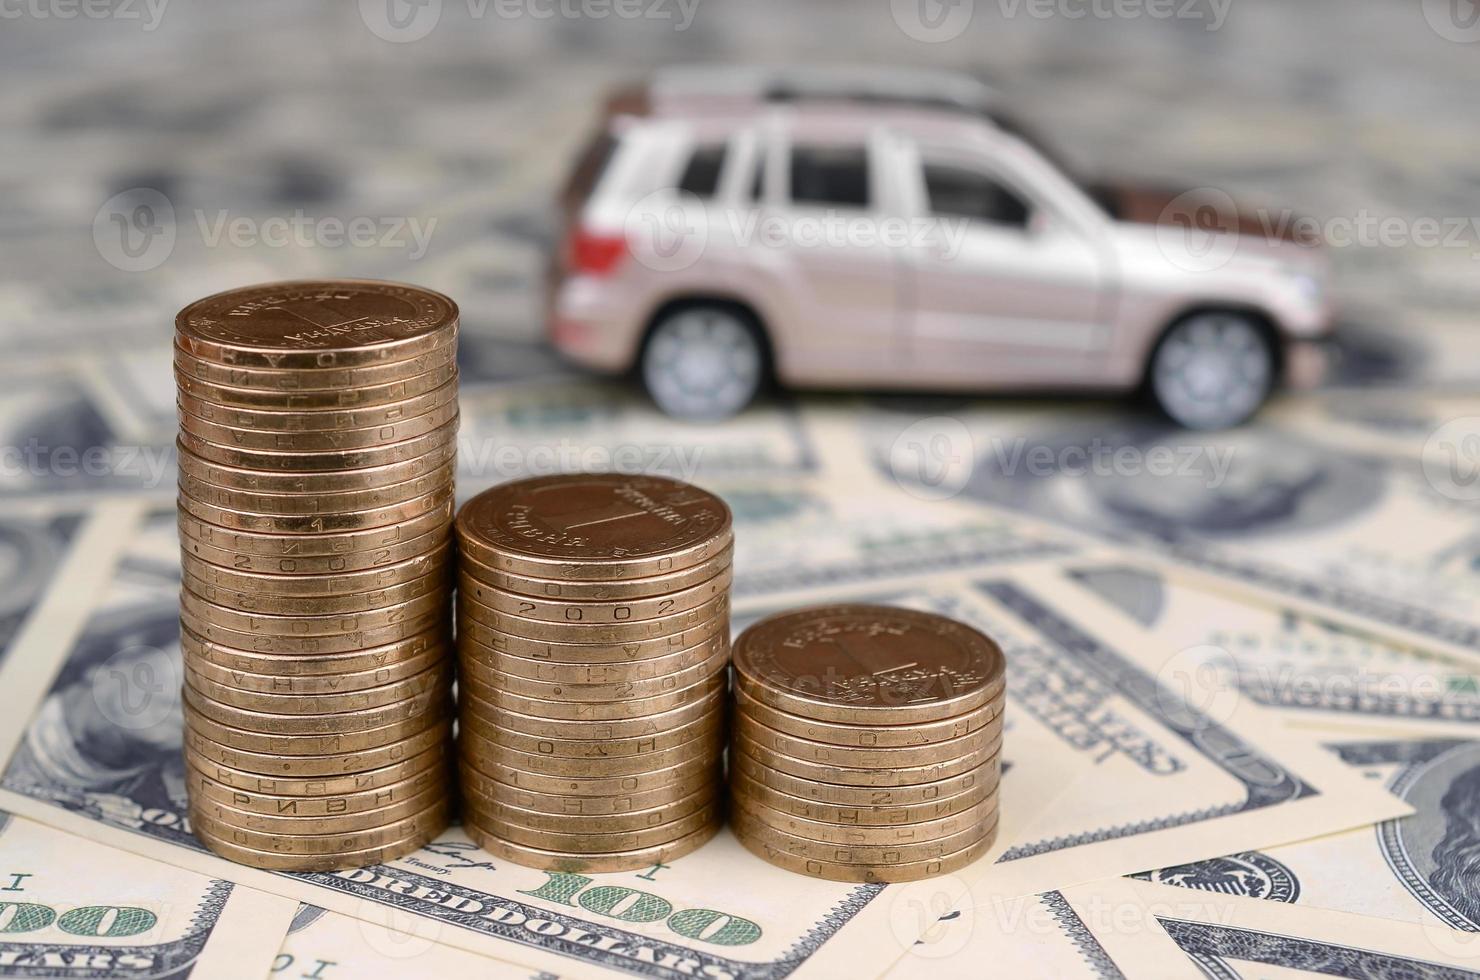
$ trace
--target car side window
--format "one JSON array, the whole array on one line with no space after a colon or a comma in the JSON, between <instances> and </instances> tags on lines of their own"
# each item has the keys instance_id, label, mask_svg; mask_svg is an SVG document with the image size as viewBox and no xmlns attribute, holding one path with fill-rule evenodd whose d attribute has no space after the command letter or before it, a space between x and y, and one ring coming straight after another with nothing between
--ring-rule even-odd
<instances>
[{"instance_id":1,"label":"car side window","mask_svg":"<svg viewBox=\"0 0 1480 980\"><path fill-rule=\"evenodd\" d=\"M678 183L678 189L703 199L713 198L717 191L727 151L727 144L698 145L691 154Z\"/></svg>"},{"instance_id":2,"label":"car side window","mask_svg":"<svg viewBox=\"0 0 1480 980\"><path fill-rule=\"evenodd\" d=\"M869 163L866 148L859 146L823 146L793 145L790 156L790 196L793 203L837 207L866 208L870 205L869 182Z\"/></svg>"},{"instance_id":3,"label":"car side window","mask_svg":"<svg viewBox=\"0 0 1480 980\"><path fill-rule=\"evenodd\" d=\"M977 170L950 164L925 162L924 177L929 209L934 216L963 218L1008 227L1023 228L1027 226L1031 209L1023 197L994 178Z\"/></svg>"}]
</instances>

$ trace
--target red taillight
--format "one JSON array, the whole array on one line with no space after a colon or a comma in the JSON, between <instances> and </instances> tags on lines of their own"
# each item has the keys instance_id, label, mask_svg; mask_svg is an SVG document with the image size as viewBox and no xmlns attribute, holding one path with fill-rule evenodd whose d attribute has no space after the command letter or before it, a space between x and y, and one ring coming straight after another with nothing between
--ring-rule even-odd
<instances>
[{"instance_id":1,"label":"red taillight","mask_svg":"<svg viewBox=\"0 0 1480 980\"><path fill-rule=\"evenodd\" d=\"M614 271L627 252L624 236L596 234L577 228L569 237L567 243L567 266L571 273L594 275L606 275Z\"/></svg>"}]
</instances>

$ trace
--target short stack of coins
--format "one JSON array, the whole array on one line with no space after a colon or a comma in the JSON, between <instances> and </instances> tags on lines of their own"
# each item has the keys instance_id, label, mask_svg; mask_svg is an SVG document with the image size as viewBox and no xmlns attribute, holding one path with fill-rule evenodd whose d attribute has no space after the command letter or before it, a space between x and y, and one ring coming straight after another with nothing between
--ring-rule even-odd
<instances>
[{"instance_id":1,"label":"short stack of coins","mask_svg":"<svg viewBox=\"0 0 1480 980\"><path fill-rule=\"evenodd\" d=\"M705 843L721 826L732 543L730 512L722 500L692 485L661 477L598 474L537 477L497 486L466 503L458 515L459 761L466 833L492 853L528 867L575 872L634 870L669 861Z\"/></svg>"},{"instance_id":2,"label":"short stack of coins","mask_svg":"<svg viewBox=\"0 0 1480 980\"><path fill-rule=\"evenodd\" d=\"M997 644L980 632L940 615L882 606L831 605L788 612L756 622L734 642L735 703L730 761L732 828L745 847L776 865L815 877L853 882L901 882L951 872L977 859L991 846L997 827L1005 661Z\"/></svg>"},{"instance_id":3,"label":"short stack of coins","mask_svg":"<svg viewBox=\"0 0 1480 980\"><path fill-rule=\"evenodd\" d=\"M189 810L193 832L211 851L244 864L276 870L332 870L381 863L419 848L446 827L451 805L451 657L452 523L457 419L457 307L443 295L397 283L326 281L271 284L219 293L188 306L177 316L174 358L179 426L179 527L182 550L181 635Z\"/></svg>"}]
</instances>

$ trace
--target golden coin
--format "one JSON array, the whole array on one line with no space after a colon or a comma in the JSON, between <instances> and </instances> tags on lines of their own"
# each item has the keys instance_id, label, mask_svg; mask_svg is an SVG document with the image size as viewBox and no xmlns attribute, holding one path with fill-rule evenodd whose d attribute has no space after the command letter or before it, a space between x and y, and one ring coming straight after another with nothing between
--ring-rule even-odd
<instances>
[{"instance_id":1,"label":"golden coin","mask_svg":"<svg viewBox=\"0 0 1480 980\"><path fill-rule=\"evenodd\" d=\"M181 614L182 628L204 644L202 655L223 666L250 666L254 672L270 673L272 668L285 673L318 673L332 665L342 665L345 670L362 669L394 659L394 651L401 651L404 644L438 642L451 644L442 609L432 609L420 615L381 629L326 636L268 636L221 628L183 608Z\"/></svg>"},{"instance_id":2,"label":"golden coin","mask_svg":"<svg viewBox=\"0 0 1480 980\"><path fill-rule=\"evenodd\" d=\"M508 728L533 738L618 739L655 735L712 714L725 715L725 692L720 684L709 694L691 703L656 714L622 720L592 721L552 720L511 711L483 701L469 691L459 691L459 708L462 716L475 718L483 722Z\"/></svg>"},{"instance_id":3,"label":"golden coin","mask_svg":"<svg viewBox=\"0 0 1480 980\"><path fill-rule=\"evenodd\" d=\"M206 776L213 782L249 796L266 796L271 798L320 799L327 800L343 796L356 796L420 778L427 778L423 774L449 766L453 757L450 740L446 736L448 729L444 726L407 743L408 752L421 746L415 754L400 756L394 761L373 768L336 775L285 777L254 772L215 762L199 753L187 743L183 754L190 772ZM427 737L442 736L428 743Z\"/></svg>"},{"instance_id":4,"label":"golden coin","mask_svg":"<svg viewBox=\"0 0 1480 980\"><path fill-rule=\"evenodd\" d=\"M777 710L753 699L738 687L734 692L737 713L750 717L769 728L802 738L834 745L867 748L905 747L933 744L972 733L1000 719L1004 700L1002 696L962 715L933 722L910 725L847 724L815 721Z\"/></svg>"},{"instance_id":5,"label":"golden coin","mask_svg":"<svg viewBox=\"0 0 1480 980\"><path fill-rule=\"evenodd\" d=\"M799 777L774 768L747 754L743 747L734 743L729 754L730 767L755 781L789 795L825 803L853 807L913 805L951 797L967 792L985 782L995 785L1000 773L1000 758L994 755L970 771L928 782L902 786L860 787L821 782L809 777Z\"/></svg>"},{"instance_id":6,"label":"golden coin","mask_svg":"<svg viewBox=\"0 0 1480 980\"><path fill-rule=\"evenodd\" d=\"M618 815L664 808L695 796L714 792L722 782L720 766L718 761L708 768L686 769L687 774L676 778L665 775L671 769L649 774L642 781L654 783L652 788L605 796L569 795L523 789L499 782L465 762L459 764L459 783L465 795L548 815L581 816Z\"/></svg>"},{"instance_id":7,"label":"golden coin","mask_svg":"<svg viewBox=\"0 0 1480 980\"><path fill-rule=\"evenodd\" d=\"M444 572L450 556L450 540L444 539L427 551L396 563L356 571L313 575L303 574L289 575L251 572L212 564L201 560L187 552L182 555L182 567L190 575L217 588L255 593L261 595L307 596L316 595L326 596L343 595L392 587L413 581L440 570Z\"/></svg>"},{"instance_id":8,"label":"golden coin","mask_svg":"<svg viewBox=\"0 0 1480 980\"><path fill-rule=\"evenodd\" d=\"M951 837L973 830L981 830L997 819L998 800L995 791L977 803L953 814L920 822L880 826L842 825L824 821L815 821L772 808L756 798L737 793L731 795L732 808L745 811L747 816L773 829L817 843L850 847L887 847L928 842Z\"/></svg>"},{"instance_id":9,"label":"golden coin","mask_svg":"<svg viewBox=\"0 0 1480 980\"><path fill-rule=\"evenodd\" d=\"M444 589L415 597L399 604L365 612L298 616L238 611L207 600L186 589L181 592L182 616L187 614L215 628L230 630L260 639L266 636L293 638L319 637L340 638L384 629L411 622L432 612L442 615L450 598ZM216 637L192 624L197 633L211 640ZM244 645L243 649L261 649L261 646ZM374 645L359 642L357 646Z\"/></svg>"},{"instance_id":10,"label":"golden coin","mask_svg":"<svg viewBox=\"0 0 1480 980\"><path fill-rule=\"evenodd\" d=\"M585 759L599 759L643 756L688 743L692 739L717 732L724 727L725 718L722 710L658 734L619 739L544 738L532 736L491 723L474 714L463 714L460 724L463 730L470 731L491 742L527 753L554 758Z\"/></svg>"},{"instance_id":11,"label":"golden coin","mask_svg":"<svg viewBox=\"0 0 1480 980\"><path fill-rule=\"evenodd\" d=\"M381 527L412 519L438 509L452 499L452 487L447 485L405 501L367 510L313 515L266 515L217 507L182 493L177 498L180 508L200 520L235 529L287 535L309 535L335 533Z\"/></svg>"},{"instance_id":12,"label":"golden coin","mask_svg":"<svg viewBox=\"0 0 1480 980\"><path fill-rule=\"evenodd\" d=\"M485 687L478 689L471 683L464 687L485 703L494 707L550 720L591 721L617 721L643 717L675 709L704 699L714 691L726 688L726 674L722 671L691 686L651 697L602 702L556 701L535 697L527 697L504 690Z\"/></svg>"},{"instance_id":13,"label":"golden coin","mask_svg":"<svg viewBox=\"0 0 1480 980\"><path fill-rule=\"evenodd\" d=\"M191 824L214 837L259 850L290 854L329 854L357 851L395 841L435 828L435 833L445 828L450 820L451 801L444 796L420 812L389 823L353 831L315 835L289 835L279 832L261 832L233 825L191 804L188 811Z\"/></svg>"},{"instance_id":14,"label":"golden coin","mask_svg":"<svg viewBox=\"0 0 1480 980\"><path fill-rule=\"evenodd\" d=\"M466 656L459 659L462 676L473 690L488 700L487 689L494 688L501 692L527 697L561 701L597 702L641 700L683 689L712 677L724 670L730 660L726 645L720 645L707 659L697 664L661 677L608 684L580 684L544 682L502 673Z\"/></svg>"},{"instance_id":15,"label":"golden coin","mask_svg":"<svg viewBox=\"0 0 1480 980\"><path fill-rule=\"evenodd\" d=\"M334 816L372 811L418 797L430 790L450 792L452 770L444 754L406 778L377 787L354 792L284 795L245 790L219 781L191 764L187 764L186 777L192 798L229 805L237 810L274 816L299 817Z\"/></svg>"},{"instance_id":16,"label":"golden coin","mask_svg":"<svg viewBox=\"0 0 1480 980\"><path fill-rule=\"evenodd\" d=\"M707 561L675 572L630 580L585 582L541 578L502 571L481 563L465 552L460 559L460 571L477 582L513 593L555 600L586 601L611 601L667 595L702 583L732 566L733 546L729 545Z\"/></svg>"},{"instance_id":17,"label":"golden coin","mask_svg":"<svg viewBox=\"0 0 1480 980\"><path fill-rule=\"evenodd\" d=\"M377 388L422 377L431 372L456 366L456 343L443 345L423 354L401 360L352 368L288 369L252 368L223 364L196 357L175 343L172 347L174 373L179 385L182 377L228 388L260 391L264 397L294 396L325 397L344 395L363 390L372 392ZM226 404L229 399L216 399Z\"/></svg>"},{"instance_id":18,"label":"golden coin","mask_svg":"<svg viewBox=\"0 0 1480 980\"><path fill-rule=\"evenodd\" d=\"M415 459L455 442L459 424L455 416L451 421L432 431L398 442L365 448L312 452L289 450L253 449L218 444L183 428L176 434L180 445L190 452L207 460L238 468L293 472L321 472L372 468Z\"/></svg>"},{"instance_id":19,"label":"golden coin","mask_svg":"<svg viewBox=\"0 0 1480 980\"><path fill-rule=\"evenodd\" d=\"M440 664L446 664L450 670L453 660L446 649L433 647L417 657L395 661L363 670L340 673L303 674L261 673L223 666L213 661L185 652L183 659L185 669L198 677L245 694L250 692L264 695L305 697L334 696L382 688L410 678ZM203 690L210 691L204 685L196 684Z\"/></svg>"},{"instance_id":20,"label":"golden coin","mask_svg":"<svg viewBox=\"0 0 1480 980\"><path fill-rule=\"evenodd\" d=\"M193 829L195 837L212 852L238 864L265 870L304 872L325 872L354 869L384 864L416 852L436 838L446 828L430 824L401 840L355 851L344 851L334 854L286 854L246 847L213 835L200 826Z\"/></svg>"},{"instance_id":21,"label":"golden coin","mask_svg":"<svg viewBox=\"0 0 1480 980\"><path fill-rule=\"evenodd\" d=\"M977 753L992 745L1001 744L1002 726L1000 719L991 725L949 741L917 746L875 748L836 745L804 739L778 732L761 724L743 712L736 711L735 729L752 741L773 751L805 762L856 769L879 768L893 770L918 767L947 762Z\"/></svg>"},{"instance_id":22,"label":"golden coin","mask_svg":"<svg viewBox=\"0 0 1480 980\"><path fill-rule=\"evenodd\" d=\"M256 755L290 757L306 761L313 757L331 757L337 754L353 754L405 742L439 724L450 724L451 712L439 712L440 705L419 715L356 731L304 734L246 729L219 722L201 712L197 707L199 699L187 695L183 703L187 740L206 756L227 765L256 770L213 754L216 748L227 748ZM310 776L308 771L289 772L274 769L267 771ZM346 771L332 765L324 774ZM374 764L362 768L377 768Z\"/></svg>"},{"instance_id":23,"label":"golden coin","mask_svg":"<svg viewBox=\"0 0 1480 980\"><path fill-rule=\"evenodd\" d=\"M688 759L699 757L717 760L723 750L723 728L717 727L682 744L637 755L605 757L559 757L516 750L490 741L473 728L462 728L458 735L465 759L486 760L489 764L517 769L530 774L560 777L597 778L640 774L674 765Z\"/></svg>"},{"instance_id":24,"label":"golden coin","mask_svg":"<svg viewBox=\"0 0 1480 980\"><path fill-rule=\"evenodd\" d=\"M568 796L610 798L651 791L658 786L690 779L700 773L717 772L719 767L717 754L699 754L663 768L637 774L597 776L558 776L528 771L470 751L460 740L459 759L462 766L474 770L493 781L532 793L548 794L553 797Z\"/></svg>"},{"instance_id":25,"label":"golden coin","mask_svg":"<svg viewBox=\"0 0 1480 980\"><path fill-rule=\"evenodd\" d=\"M185 743L199 756L211 764L266 776L295 779L308 779L316 777L345 777L387 767L425 751L436 743L449 741L451 730L450 721L443 721L406 738L373 747L338 751L328 755L289 755L277 752L259 752L227 745L195 731L188 723L185 730ZM203 726L211 724L202 718Z\"/></svg>"},{"instance_id":26,"label":"golden coin","mask_svg":"<svg viewBox=\"0 0 1480 980\"><path fill-rule=\"evenodd\" d=\"M204 600L240 613L279 616L319 616L367 613L393 607L430 594L443 595L450 602L450 587L445 563L420 577L397 585L359 593L303 596L264 594L249 590L237 590L220 588L186 573L180 578L184 588Z\"/></svg>"},{"instance_id":27,"label":"golden coin","mask_svg":"<svg viewBox=\"0 0 1480 980\"><path fill-rule=\"evenodd\" d=\"M182 554L188 554L204 563L245 573L308 577L323 575L344 575L359 571L373 571L434 552L452 540L445 529L411 539L402 544L374 550L333 555L298 557L268 557L218 549L182 537Z\"/></svg>"},{"instance_id":28,"label":"golden coin","mask_svg":"<svg viewBox=\"0 0 1480 980\"><path fill-rule=\"evenodd\" d=\"M206 719L243 733L257 733L277 737L332 739L337 737L350 738L361 733L378 732L402 723L413 726L429 724L428 714L447 703L451 685L450 671L440 670L424 681L417 678L408 695L399 700L377 707L326 714L303 715L250 710L217 701L187 684L183 688L184 700L196 714L195 722ZM293 754L333 751L333 747L304 741L302 752L284 753ZM227 743L247 747L243 741ZM403 734L409 735L418 728L412 727Z\"/></svg>"},{"instance_id":29,"label":"golden coin","mask_svg":"<svg viewBox=\"0 0 1480 980\"><path fill-rule=\"evenodd\" d=\"M574 873L604 873L639 870L659 864L667 864L697 849L712 838L723 824L719 819L685 837L666 843L630 852L586 855L556 852L517 844L501 838L464 819L463 830L478 845L496 857L533 869Z\"/></svg>"},{"instance_id":30,"label":"golden coin","mask_svg":"<svg viewBox=\"0 0 1480 980\"><path fill-rule=\"evenodd\" d=\"M453 670L449 660L432 660L418 673L377 686L353 690L339 690L298 694L278 690L265 692L241 688L233 684L220 682L210 675L199 670L187 659L183 668L188 685L215 701L236 707L272 714L333 714L345 711L358 711L392 704L414 693L450 684Z\"/></svg>"},{"instance_id":31,"label":"golden coin","mask_svg":"<svg viewBox=\"0 0 1480 980\"><path fill-rule=\"evenodd\" d=\"M470 804L464 808L465 819L503 840L513 843L558 852L580 854L602 854L626 852L664 844L686 836L721 820L723 816L722 801L711 797L701 808L655 826L632 831L605 833L564 833L540 830L503 820Z\"/></svg>"},{"instance_id":32,"label":"golden coin","mask_svg":"<svg viewBox=\"0 0 1480 980\"><path fill-rule=\"evenodd\" d=\"M1005 659L996 643L976 630L943 616L895 607L848 604L803 608L763 619L746 629L734 643L737 685L753 698L779 710L822 721L861 724L871 720L880 725L923 723L961 715L999 696L1004 686Z\"/></svg>"},{"instance_id":33,"label":"golden coin","mask_svg":"<svg viewBox=\"0 0 1480 980\"><path fill-rule=\"evenodd\" d=\"M784 813L810 820L842 826L880 827L917 823L951 816L980 802L995 793L1001 779L981 780L971 789L957 795L920 803L890 806L852 806L815 801L786 794L754 780L737 768L730 773L731 796L743 795Z\"/></svg>"},{"instance_id":34,"label":"golden coin","mask_svg":"<svg viewBox=\"0 0 1480 980\"><path fill-rule=\"evenodd\" d=\"M337 430L289 431L268 431L226 426L204 420L190 414L177 404L176 414L180 429L218 446L246 450L300 453L342 453L398 444L436 431L458 418L458 404L455 399L416 417L369 427Z\"/></svg>"},{"instance_id":35,"label":"golden coin","mask_svg":"<svg viewBox=\"0 0 1480 980\"><path fill-rule=\"evenodd\" d=\"M495 630L532 640L596 644L615 644L673 635L690 629L728 611L728 593L722 593L693 608L657 619L611 624L572 624L540 621L492 610L465 596L461 596L458 605L458 616Z\"/></svg>"},{"instance_id":36,"label":"golden coin","mask_svg":"<svg viewBox=\"0 0 1480 980\"><path fill-rule=\"evenodd\" d=\"M477 815L487 815L490 826L508 824L538 832L573 835L602 835L623 834L650 829L703 810L713 805L719 794L719 785L704 786L701 792L646 809L611 814L577 815L527 810L497 799L483 796L464 787L468 807Z\"/></svg>"},{"instance_id":37,"label":"golden coin","mask_svg":"<svg viewBox=\"0 0 1480 980\"><path fill-rule=\"evenodd\" d=\"M989 851L995 839L996 824L978 841L953 853L929 860L893 864L885 866L833 863L792 853L761 840L737 833L738 841L754 854L779 867L802 874L833 881L867 883L899 883L919 880L955 872L975 862Z\"/></svg>"},{"instance_id":38,"label":"golden coin","mask_svg":"<svg viewBox=\"0 0 1480 980\"><path fill-rule=\"evenodd\" d=\"M704 563L730 545L730 511L720 498L691 485L664 477L614 474L562 474L529 478L501 484L469 500L458 512L457 531L462 549L481 564L506 572L556 580L611 581L663 575Z\"/></svg>"},{"instance_id":39,"label":"golden coin","mask_svg":"<svg viewBox=\"0 0 1480 980\"><path fill-rule=\"evenodd\" d=\"M370 406L344 407L327 410L302 411L261 408L245 409L216 403L195 397L182 390L177 393L177 407L189 415L207 422L231 428L268 432L316 432L377 427L424 415L457 399L457 384L455 378L435 389L399 401Z\"/></svg>"},{"instance_id":40,"label":"golden coin","mask_svg":"<svg viewBox=\"0 0 1480 980\"><path fill-rule=\"evenodd\" d=\"M718 651L728 647L727 636L717 635L695 647L665 656L627 663L565 664L508 656L478 644L464 636L459 646L463 655L507 674L556 684L609 685L638 680L655 679L705 662Z\"/></svg>"},{"instance_id":41,"label":"golden coin","mask_svg":"<svg viewBox=\"0 0 1480 980\"><path fill-rule=\"evenodd\" d=\"M982 747L972 752L929 764L891 768L847 767L830 763L816 763L781 754L761 745L738 730L734 734L734 743L738 751L744 751L765 765L802 778L832 784L859 787L894 787L934 782L975 769L988 759L996 755L1001 743L1001 732Z\"/></svg>"},{"instance_id":42,"label":"golden coin","mask_svg":"<svg viewBox=\"0 0 1480 980\"><path fill-rule=\"evenodd\" d=\"M833 844L814 841L777 829L763 822L749 809L737 807L730 812L731 825L737 837L749 838L796 855L836 864L870 865L880 867L939 859L976 843L996 824L995 811L989 824L985 826L976 823L949 835L929 840L902 844L866 845Z\"/></svg>"},{"instance_id":43,"label":"golden coin","mask_svg":"<svg viewBox=\"0 0 1480 980\"><path fill-rule=\"evenodd\" d=\"M445 505L401 524L359 531L307 536L295 536L245 531L218 526L181 512L176 516L182 547L189 549L195 543L242 555L257 555L271 559L305 559L321 557L345 557L362 554L376 554L435 533L444 534L449 532L452 505L450 499Z\"/></svg>"},{"instance_id":44,"label":"golden coin","mask_svg":"<svg viewBox=\"0 0 1480 980\"><path fill-rule=\"evenodd\" d=\"M240 809L220 801L190 794L190 809L206 815L226 826L267 834L280 834L293 837L313 835L346 834L373 830L391 825L426 810L437 803L448 804L451 797L450 782L429 787L416 796L375 809L352 813L340 813L320 815L275 815Z\"/></svg>"},{"instance_id":45,"label":"golden coin","mask_svg":"<svg viewBox=\"0 0 1480 980\"><path fill-rule=\"evenodd\" d=\"M188 624L182 623L181 646L185 658L198 670L209 664L219 669L255 675L284 678L286 683L327 684L341 677L346 679L381 670L407 671L411 663L447 657L451 648L451 641L444 624L387 645L369 648L358 648L350 652L321 654L303 653L260 653L225 647L195 633Z\"/></svg>"},{"instance_id":46,"label":"golden coin","mask_svg":"<svg viewBox=\"0 0 1480 980\"><path fill-rule=\"evenodd\" d=\"M466 617L458 618L459 635L499 653L531 660L581 664L614 663L627 663L664 656L693 648L717 635L729 636L729 618L727 610L706 622L670 635L644 640L630 640L617 643L564 642L541 640L530 640L493 629Z\"/></svg>"},{"instance_id":47,"label":"golden coin","mask_svg":"<svg viewBox=\"0 0 1480 980\"><path fill-rule=\"evenodd\" d=\"M180 311L175 320L175 344L194 357L235 366L289 370L348 368L405 360L456 342L457 304L440 293L407 284L364 280L303 280L249 286L218 293L193 302Z\"/></svg>"},{"instance_id":48,"label":"golden coin","mask_svg":"<svg viewBox=\"0 0 1480 980\"><path fill-rule=\"evenodd\" d=\"M250 411L259 410L290 412L331 411L364 408L399 402L427 393L457 379L458 373L455 357L445 356L455 352L454 347L441 348L427 356L430 370L403 378L392 379L373 384L358 384L351 371L325 372L351 376L343 377L344 384L325 390L279 390L272 385L239 387L200 379L177 364L174 374L178 390L191 397L218 406ZM302 378L310 372L290 372L294 379ZM178 357L189 360L189 356L179 352Z\"/></svg>"},{"instance_id":49,"label":"golden coin","mask_svg":"<svg viewBox=\"0 0 1480 980\"><path fill-rule=\"evenodd\" d=\"M218 487L262 493L298 493L323 494L364 490L400 484L443 468L456 460L456 442L439 445L423 456L375 467L326 472L306 471L258 470L220 464L197 456L176 441L179 472L196 480Z\"/></svg>"},{"instance_id":50,"label":"golden coin","mask_svg":"<svg viewBox=\"0 0 1480 980\"><path fill-rule=\"evenodd\" d=\"M605 626L660 619L695 608L727 594L731 583L731 574L727 569L707 580L680 591L661 596L603 602L583 600L545 599L511 593L480 583L466 575L459 576L459 588L468 600L495 611L525 618L574 626Z\"/></svg>"},{"instance_id":51,"label":"golden coin","mask_svg":"<svg viewBox=\"0 0 1480 980\"><path fill-rule=\"evenodd\" d=\"M260 516L297 517L351 513L385 507L421 497L452 485L456 465L449 461L437 469L401 483L366 489L324 493L297 491L267 493L221 487L181 472L177 485L181 493L217 508Z\"/></svg>"}]
</instances>

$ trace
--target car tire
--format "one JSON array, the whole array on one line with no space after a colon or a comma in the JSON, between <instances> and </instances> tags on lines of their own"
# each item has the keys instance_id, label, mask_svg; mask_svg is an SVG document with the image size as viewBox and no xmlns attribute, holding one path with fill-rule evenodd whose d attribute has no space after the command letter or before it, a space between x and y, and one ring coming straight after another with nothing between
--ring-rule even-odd
<instances>
[{"instance_id":1,"label":"car tire","mask_svg":"<svg viewBox=\"0 0 1480 980\"><path fill-rule=\"evenodd\" d=\"M766 381L768 352L758 323L739 307L721 303L693 303L665 311L654 324L643 347L639 367L644 386L657 407L670 416L693 421L719 421L738 414L752 402Z\"/></svg>"},{"instance_id":2,"label":"car tire","mask_svg":"<svg viewBox=\"0 0 1480 980\"><path fill-rule=\"evenodd\" d=\"M1179 320L1166 331L1151 355L1147 373L1147 390L1160 411L1179 426L1196 430L1215 430L1237 426L1254 415L1273 391L1277 367L1276 351L1267 327L1259 318L1236 311L1201 311Z\"/></svg>"}]
</instances>

